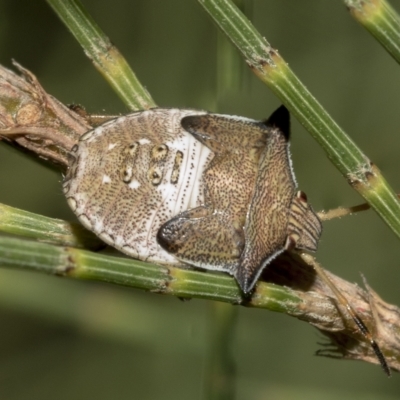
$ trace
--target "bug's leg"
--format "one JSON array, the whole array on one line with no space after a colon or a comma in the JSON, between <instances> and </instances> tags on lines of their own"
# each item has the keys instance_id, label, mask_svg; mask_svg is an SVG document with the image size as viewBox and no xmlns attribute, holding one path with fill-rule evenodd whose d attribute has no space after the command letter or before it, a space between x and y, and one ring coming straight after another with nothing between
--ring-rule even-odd
<instances>
[{"instance_id":1,"label":"bug's leg","mask_svg":"<svg viewBox=\"0 0 400 400\"><path fill-rule=\"evenodd\" d=\"M163 224L159 230L157 236L158 243L167 251L180 260L201 268L232 273L236 269L239 258L244 245L243 229L227 216L221 213L215 213L206 207L203 206L188 210L180 214Z\"/></svg>"},{"instance_id":2,"label":"bug's leg","mask_svg":"<svg viewBox=\"0 0 400 400\"><path fill-rule=\"evenodd\" d=\"M67 106L69 107L68 108L76 113L81 117L85 119L87 123L93 127L96 127L110 120L115 119L119 117L119 115L113 115L93 114L89 114L83 106L78 104L71 104Z\"/></svg>"},{"instance_id":3,"label":"bug's leg","mask_svg":"<svg viewBox=\"0 0 400 400\"><path fill-rule=\"evenodd\" d=\"M320 220L325 221L353 214L359 212L368 210L372 207L367 203L363 203L355 206L347 207L337 207L337 208L326 211L321 211L317 213L317 214L320 219ZM397 197L400 198L400 194L397 194Z\"/></svg>"},{"instance_id":4,"label":"bug's leg","mask_svg":"<svg viewBox=\"0 0 400 400\"><path fill-rule=\"evenodd\" d=\"M318 217L323 221L325 221L353 214L361 211L365 211L369 209L370 209L370 207L368 203L364 203L359 205L350 207L340 207L326 211L321 211L317 213Z\"/></svg>"}]
</instances>

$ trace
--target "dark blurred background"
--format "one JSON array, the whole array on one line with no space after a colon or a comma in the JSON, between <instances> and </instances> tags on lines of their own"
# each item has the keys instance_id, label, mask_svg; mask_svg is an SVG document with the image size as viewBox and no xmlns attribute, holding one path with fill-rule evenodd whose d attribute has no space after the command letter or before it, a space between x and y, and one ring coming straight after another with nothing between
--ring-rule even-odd
<instances>
[{"instance_id":1,"label":"dark blurred background","mask_svg":"<svg viewBox=\"0 0 400 400\"><path fill-rule=\"evenodd\" d=\"M182 302L177 299L109 285L83 282L0 269L0 400L49 399L201 399L204 395L204 382L211 304L198 300ZM340 1L247 0L245 4L247 13L261 33L277 48L298 76L360 147L381 169L393 187L400 192L399 165L400 136L399 131L400 68L369 34L352 19ZM233 61L233 77L221 52L226 46L213 23L195 0L84 0L87 9L129 61L141 81L161 106L192 107L262 119L268 116L279 104L279 100L240 62ZM314 328L287 316L265 311L240 308L233 346L237 372L237 399L399 399L400 382L398 374L388 381L379 367L358 362L340 361L313 356L323 338ZM64 102L83 104L89 112L124 113L128 111L86 58L77 43L44 1L18 0L0 0L0 63L10 67L13 58L33 72L48 92ZM374 212L370 212L325 223L318 258L324 266L348 280L361 283L360 273L365 275L370 285L387 301L400 305L400 248L398 240ZM62 194L59 174L39 165L0 143L0 202L53 217L73 219ZM292 152L299 185L317 210L357 204L362 201L330 163L323 152L297 121L293 121ZM400 12L400 5L397 1L392 3Z\"/></svg>"}]
</instances>

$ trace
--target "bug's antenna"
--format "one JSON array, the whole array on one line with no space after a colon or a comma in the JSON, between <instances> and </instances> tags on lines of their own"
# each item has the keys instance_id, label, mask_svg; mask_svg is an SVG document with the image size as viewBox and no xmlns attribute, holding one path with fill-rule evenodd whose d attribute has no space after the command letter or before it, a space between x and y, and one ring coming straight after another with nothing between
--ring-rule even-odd
<instances>
[{"instance_id":1,"label":"bug's antenna","mask_svg":"<svg viewBox=\"0 0 400 400\"><path fill-rule=\"evenodd\" d=\"M345 307L357 326L359 330L362 334L369 342L383 370L389 378L391 375L391 371L389 366L384 356L377 343L361 318L359 317L346 298L342 293L331 280L323 269L313 256L306 253L300 253L301 258L309 265L313 267L316 272L323 281L331 290L335 295L339 302Z\"/></svg>"}]
</instances>

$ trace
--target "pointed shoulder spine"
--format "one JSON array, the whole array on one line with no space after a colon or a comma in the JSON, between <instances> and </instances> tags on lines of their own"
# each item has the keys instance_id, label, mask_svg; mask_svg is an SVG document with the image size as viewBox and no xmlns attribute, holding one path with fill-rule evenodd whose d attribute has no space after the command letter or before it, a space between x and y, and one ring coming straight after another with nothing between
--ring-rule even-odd
<instances>
[{"instance_id":1,"label":"pointed shoulder spine","mask_svg":"<svg viewBox=\"0 0 400 400\"><path fill-rule=\"evenodd\" d=\"M283 135L288 142L290 138L290 115L288 109L283 105L276 110L272 113L272 115L263 123L267 126L273 128L278 128Z\"/></svg>"}]
</instances>

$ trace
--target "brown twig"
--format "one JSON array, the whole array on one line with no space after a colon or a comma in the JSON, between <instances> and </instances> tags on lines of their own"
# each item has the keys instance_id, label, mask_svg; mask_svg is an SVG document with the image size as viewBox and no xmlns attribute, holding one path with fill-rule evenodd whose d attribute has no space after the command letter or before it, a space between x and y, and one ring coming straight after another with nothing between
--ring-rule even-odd
<instances>
[{"instance_id":1,"label":"brown twig","mask_svg":"<svg viewBox=\"0 0 400 400\"><path fill-rule=\"evenodd\" d=\"M313 325L329 338L329 343L325 344L324 349L318 351L317 355L365 361L377 364L378 360L370 345L355 326L353 319L344 306L340 304L320 277L296 254L286 253L281 256L268 267L263 275L263 279L276 284L309 294L313 293L315 297L311 302L308 296L301 313L287 313ZM364 278L365 290L361 288L356 284L349 282L325 270L329 278L344 295L371 332L387 360L388 364L392 370L400 371L400 308L385 302L370 287Z\"/></svg>"},{"instance_id":2,"label":"brown twig","mask_svg":"<svg viewBox=\"0 0 400 400\"><path fill-rule=\"evenodd\" d=\"M46 93L33 74L14 61L14 64L21 74L20 76L0 65L0 139L2 138L11 144L34 153L39 157L59 166L64 170L68 164L67 153L78 140L79 136L91 128L88 122L81 116L65 106L52 96Z\"/></svg>"}]
</instances>

